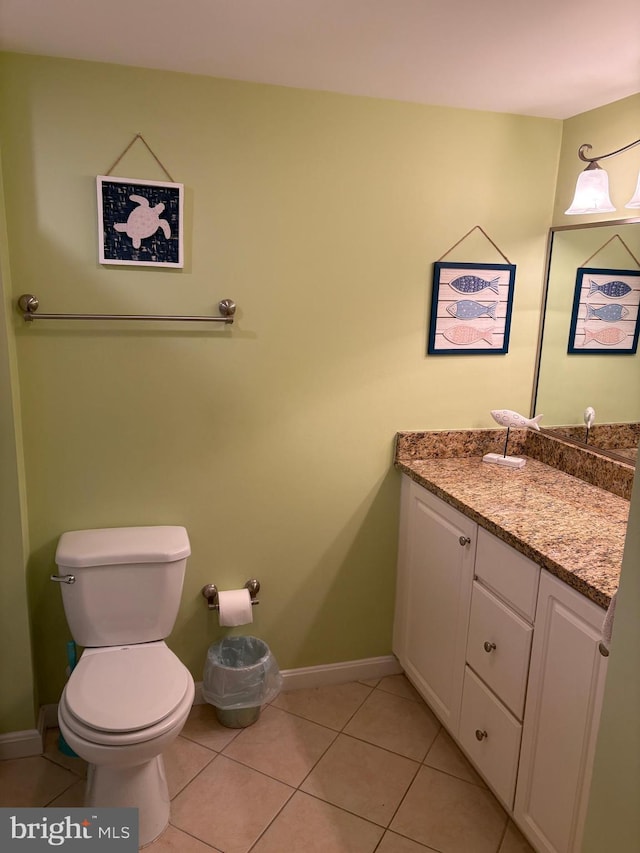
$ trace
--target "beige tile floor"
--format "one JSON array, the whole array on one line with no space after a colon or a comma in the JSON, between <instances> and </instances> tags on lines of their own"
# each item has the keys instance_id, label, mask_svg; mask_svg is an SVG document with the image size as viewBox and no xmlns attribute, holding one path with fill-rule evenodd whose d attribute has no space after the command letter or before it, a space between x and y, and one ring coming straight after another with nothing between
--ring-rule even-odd
<instances>
[{"instance_id":1,"label":"beige tile floor","mask_svg":"<svg viewBox=\"0 0 640 853\"><path fill-rule=\"evenodd\" d=\"M401 853L530 853L534 852L403 675L383 679L283 693L261 713L259 720L249 728L237 730L221 727L210 705L195 705L183 732L165 756L171 799L171 822L164 834L145 849L146 853ZM48 731L44 756L0 762L0 806L81 806L86 768L81 760L66 757L57 750L57 731Z\"/></svg>"}]
</instances>

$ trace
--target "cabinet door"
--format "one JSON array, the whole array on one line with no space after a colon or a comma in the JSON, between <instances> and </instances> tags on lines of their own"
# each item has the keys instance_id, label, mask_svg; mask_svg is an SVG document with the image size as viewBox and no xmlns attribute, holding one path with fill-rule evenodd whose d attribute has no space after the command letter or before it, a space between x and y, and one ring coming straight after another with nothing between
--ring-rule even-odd
<instances>
[{"instance_id":1,"label":"cabinet door","mask_svg":"<svg viewBox=\"0 0 640 853\"><path fill-rule=\"evenodd\" d=\"M605 611L543 570L541 578L524 721L521 758L516 792L515 819L537 849L546 853L579 853L581 844L606 672L606 658L602 657L598 648Z\"/></svg>"},{"instance_id":2,"label":"cabinet door","mask_svg":"<svg viewBox=\"0 0 640 853\"><path fill-rule=\"evenodd\" d=\"M457 735L464 674L466 639L472 587L477 525L459 512L408 478L403 477L400 540L394 636L394 651L409 678L452 734Z\"/></svg>"}]
</instances>

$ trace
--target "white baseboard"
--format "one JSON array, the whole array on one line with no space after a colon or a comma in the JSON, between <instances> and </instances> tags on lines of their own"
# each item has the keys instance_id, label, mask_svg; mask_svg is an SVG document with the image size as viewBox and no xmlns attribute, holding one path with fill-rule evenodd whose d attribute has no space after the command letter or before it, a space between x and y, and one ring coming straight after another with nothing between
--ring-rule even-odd
<instances>
[{"instance_id":1,"label":"white baseboard","mask_svg":"<svg viewBox=\"0 0 640 853\"><path fill-rule=\"evenodd\" d=\"M298 689L319 687L355 681L378 679L391 675L396 675L403 672L399 662L392 654L388 656L357 660L332 664L286 670L282 670L284 692Z\"/></svg>"},{"instance_id":2,"label":"white baseboard","mask_svg":"<svg viewBox=\"0 0 640 853\"><path fill-rule=\"evenodd\" d=\"M34 756L41 755L43 751L43 741L41 732L37 729L28 729L30 730L17 731L0 735L0 760L23 758Z\"/></svg>"},{"instance_id":3,"label":"white baseboard","mask_svg":"<svg viewBox=\"0 0 640 853\"><path fill-rule=\"evenodd\" d=\"M387 656L286 670L280 671L283 678L283 692L305 688L313 688L355 681L378 679L391 675L399 674L403 672L398 660L392 655ZM194 704L206 704L202 694L202 682L197 682Z\"/></svg>"}]
</instances>

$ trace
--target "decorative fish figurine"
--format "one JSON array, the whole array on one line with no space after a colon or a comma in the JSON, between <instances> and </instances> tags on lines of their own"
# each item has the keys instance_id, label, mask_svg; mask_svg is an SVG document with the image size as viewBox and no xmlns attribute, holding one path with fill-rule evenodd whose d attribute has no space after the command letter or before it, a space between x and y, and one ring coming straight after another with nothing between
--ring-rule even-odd
<instances>
[{"instance_id":1,"label":"decorative fish figurine","mask_svg":"<svg viewBox=\"0 0 640 853\"><path fill-rule=\"evenodd\" d=\"M533 418L527 418L516 412L511 410L492 410L491 415L497 423L508 428L521 428L530 427L536 430L541 430L538 424L544 415L538 415Z\"/></svg>"},{"instance_id":2,"label":"decorative fish figurine","mask_svg":"<svg viewBox=\"0 0 640 853\"><path fill-rule=\"evenodd\" d=\"M497 294L499 293L499 277L487 281L479 277L471 275L463 275L451 281L450 286L455 290L461 293L471 294L476 293L486 288L490 289Z\"/></svg>"},{"instance_id":3,"label":"decorative fish figurine","mask_svg":"<svg viewBox=\"0 0 640 853\"><path fill-rule=\"evenodd\" d=\"M442 334L449 342L459 345L464 345L474 343L483 340L493 346L492 329L480 329L473 326L462 325L458 325L444 330Z\"/></svg>"},{"instance_id":4,"label":"decorative fish figurine","mask_svg":"<svg viewBox=\"0 0 640 853\"><path fill-rule=\"evenodd\" d=\"M606 305L596 308L591 305L587 305L587 320L595 318L599 319L605 322L616 322L626 317L629 313L628 309L620 305Z\"/></svg>"},{"instance_id":5,"label":"decorative fish figurine","mask_svg":"<svg viewBox=\"0 0 640 853\"><path fill-rule=\"evenodd\" d=\"M585 338L583 344L584 347L590 342L594 340L604 345L610 346L621 343L627 336L624 331L616 327L610 327L593 330L585 328L584 331Z\"/></svg>"},{"instance_id":6,"label":"decorative fish figurine","mask_svg":"<svg viewBox=\"0 0 640 853\"><path fill-rule=\"evenodd\" d=\"M589 295L599 292L610 298L621 298L633 290L627 283L617 280L609 281L603 284L599 284L590 278L590 288Z\"/></svg>"},{"instance_id":7,"label":"decorative fish figurine","mask_svg":"<svg viewBox=\"0 0 640 853\"><path fill-rule=\"evenodd\" d=\"M447 306L446 310L450 315L459 319L469 320L478 318L484 316L490 317L495 320L498 303L496 302L487 305L471 300L460 300Z\"/></svg>"}]
</instances>

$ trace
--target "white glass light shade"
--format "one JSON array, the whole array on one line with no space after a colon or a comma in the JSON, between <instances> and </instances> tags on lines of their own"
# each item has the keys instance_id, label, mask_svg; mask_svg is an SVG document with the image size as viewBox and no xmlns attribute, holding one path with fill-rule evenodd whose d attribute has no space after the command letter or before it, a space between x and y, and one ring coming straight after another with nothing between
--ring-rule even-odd
<instances>
[{"instance_id":1,"label":"white glass light shade","mask_svg":"<svg viewBox=\"0 0 640 853\"><path fill-rule=\"evenodd\" d=\"M574 198L570 207L564 213L568 215L577 214L590 214L616 211L609 197L608 173L600 167L590 166L578 175Z\"/></svg>"},{"instance_id":2,"label":"white glass light shade","mask_svg":"<svg viewBox=\"0 0 640 853\"><path fill-rule=\"evenodd\" d=\"M639 174L637 183L634 195L630 200L625 206L627 208L640 208L640 174Z\"/></svg>"}]
</instances>

